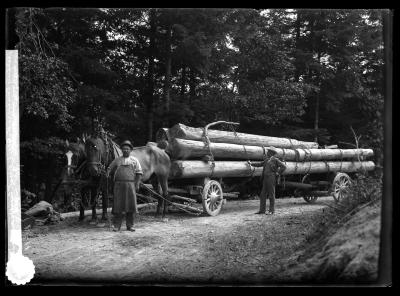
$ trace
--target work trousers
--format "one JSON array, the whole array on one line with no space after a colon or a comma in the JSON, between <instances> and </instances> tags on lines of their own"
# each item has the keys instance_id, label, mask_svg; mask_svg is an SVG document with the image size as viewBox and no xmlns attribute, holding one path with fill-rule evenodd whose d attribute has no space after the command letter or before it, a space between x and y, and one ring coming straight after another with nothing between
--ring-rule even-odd
<instances>
[{"instance_id":1,"label":"work trousers","mask_svg":"<svg viewBox=\"0 0 400 296\"><path fill-rule=\"evenodd\" d=\"M276 176L271 174L267 175L265 175L263 179L263 183L262 190L260 194L260 207L259 212L265 213L266 211L266 202L268 196L270 202L269 205L269 211L274 212L275 210L275 192Z\"/></svg>"},{"instance_id":2,"label":"work trousers","mask_svg":"<svg viewBox=\"0 0 400 296\"><path fill-rule=\"evenodd\" d=\"M121 213L117 213L119 214L114 214L113 218L114 222L113 220L114 227L118 228L118 230L121 226L122 224L123 214ZM133 227L134 218L133 217L133 212L126 212L126 216L125 214L126 220L126 225L127 229Z\"/></svg>"}]
</instances>

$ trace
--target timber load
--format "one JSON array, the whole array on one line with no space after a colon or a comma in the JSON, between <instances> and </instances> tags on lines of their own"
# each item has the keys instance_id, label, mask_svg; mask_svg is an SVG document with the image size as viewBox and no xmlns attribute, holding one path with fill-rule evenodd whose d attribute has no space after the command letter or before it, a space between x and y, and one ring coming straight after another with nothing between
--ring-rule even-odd
<instances>
[{"instance_id":1,"label":"timber load","mask_svg":"<svg viewBox=\"0 0 400 296\"><path fill-rule=\"evenodd\" d=\"M197 141L175 138L170 141L166 150L173 159L180 159L184 160L189 159L199 159L211 153L214 157L214 159L231 159L254 160L263 160L266 154L266 147L233 144L227 143L212 143L208 144L202 141ZM296 148L292 149L280 148L276 148L277 153L277 157L287 161L328 160L335 160L339 159L354 160L359 158L363 160L374 155L372 149L312 149Z\"/></svg>"},{"instance_id":2,"label":"timber load","mask_svg":"<svg viewBox=\"0 0 400 296\"><path fill-rule=\"evenodd\" d=\"M245 161L221 161L209 162L190 160L185 161L177 160L172 163L170 174L170 179L181 178L192 178L213 177L217 178L228 177L247 177L260 176L262 173L263 167L252 167ZM283 175L316 173L335 172L355 172L363 170L368 171L374 170L375 164L371 161L332 161L328 162L318 161L313 162L286 162L287 169L283 173Z\"/></svg>"},{"instance_id":3,"label":"timber load","mask_svg":"<svg viewBox=\"0 0 400 296\"><path fill-rule=\"evenodd\" d=\"M305 142L294 139L275 137L256 135L252 134L240 133L210 129L207 133L210 142L217 143L225 143L255 146L272 146L280 148L318 148L318 143L314 142ZM156 138L156 142L166 141L170 142L176 138L189 140L200 141L204 140L204 128L195 128L187 126L183 124L177 124L168 129L166 128L162 128L157 131Z\"/></svg>"},{"instance_id":4,"label":"timber load","mask_svg":"<svg viewBox=\"0 0 400 296\"><path fill-rule=\"evenodd\" d=\"M265 159L268 148L273 147L277 153L276 157L284 161L287 167L282 175L336 172L344 172L348 173L360 171L369 171L375 168L374 162L366 159L374 155L373 149L338 149L336 145L329 148L319 148L318 143L302 141L294 139L265 136L217 130L207 128L213 125L226 122L216 122L208 125L204 128L194 128L181 124L177 124L170 128L162 128L158 130L156 137L158 144L163 146L172 159L170 174L170 179L189 178L200 178L207 177L211 178L260 176L262 172L262 167L251 167L246 161L261 161Z\"/></svg>"}]
</instances>

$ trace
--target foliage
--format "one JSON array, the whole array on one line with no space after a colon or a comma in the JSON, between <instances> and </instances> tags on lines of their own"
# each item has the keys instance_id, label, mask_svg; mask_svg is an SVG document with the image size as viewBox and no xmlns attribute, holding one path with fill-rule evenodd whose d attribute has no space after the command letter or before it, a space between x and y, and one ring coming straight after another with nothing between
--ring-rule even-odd
<instances>
[{"instance_id":1,"label":"foliage","mask_svg":"<svg viewBox=\"0 0 400 296\"><path fill-rule=\"evenodd\" d=\"M46 164L61 151L54 143L66 138L74 139L84 133L92 133L99 123L116 136L116 141L129 139L139 146L154 138L157 129L180 122L193 126L204 126L211 121L224 120L240 122L240 131L291 137L301 140L313 140L316 136L321 146L353 141L350 125L361 136L360 147L374 148L376 164L381 165L383 160L383 53L381 12L377 10L337 10L273 9L261 11L250 9L130 9L18 8L16 16L16 32L19 36L21 124L22 151L26 183L50 183L46 169L55 178L59 166L65 165L65 157L52 168ZM37 185L26 189L37 194Z\"/></svg>"},{"instance_id":2,"label":"foliage","mask_svg":"<svg viewBox=\"0 0 400 296\"><path fill-rule=\"evenodd\" d=\"M335 206L325 209L320 221L316 225L312 226L315 228L311 235L306 238L308 242L319 240L323 241L329 235L327 234L333 232L347 221L356 213L365 206L376 205L380 203L382 199L383 187L382 176L375 176L362 173L358 173L353 179L352 182L345 195Z\"/></svg>"}]
</instances>

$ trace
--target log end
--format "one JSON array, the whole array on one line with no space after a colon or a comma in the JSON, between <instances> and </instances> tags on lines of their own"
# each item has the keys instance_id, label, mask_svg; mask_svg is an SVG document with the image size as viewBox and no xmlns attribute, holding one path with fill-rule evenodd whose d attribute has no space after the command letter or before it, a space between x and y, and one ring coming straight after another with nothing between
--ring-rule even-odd
<instances>
[{"instance_id":1,"label":"log end","mask_svg":"<svg viewBox=\"0 0 400 296\"><path fill-rule=\"evenodd\" d=\"M156 142L168 141L169 139L169 132L168 128L160 128L156 133Z\"/></svg>"}]
</instances>

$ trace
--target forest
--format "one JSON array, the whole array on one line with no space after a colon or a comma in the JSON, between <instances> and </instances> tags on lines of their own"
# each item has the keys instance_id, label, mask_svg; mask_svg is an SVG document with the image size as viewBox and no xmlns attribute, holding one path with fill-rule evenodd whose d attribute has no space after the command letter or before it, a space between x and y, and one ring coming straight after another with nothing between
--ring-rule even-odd
<instances>
[{"instance_id":1,"label":"forest","mask_svg":"<svg viewBox=\"0 0 400 296\"><path fill-rule=\"evenodd\" d=\"M306 141L317 141L321 146L336 144L344 148L354 148L354 131L359 138L359 147L374 149L374 161L378 168L383 165L384 52L382 10L298 9L179 9L17 8L13 10L18 39L19 63L21 186L27 193L42 194L45 200L51 201L53 189L66 162L65 139L73 142L84 133L91 134L100 126L113 135L117 143L128 139L137 147L154 140L158 129L180 123L195 127L203 127L209 123L220 120L240 123L237 131L254 134L293 138Z\"/></svg>"}]
</instances>

